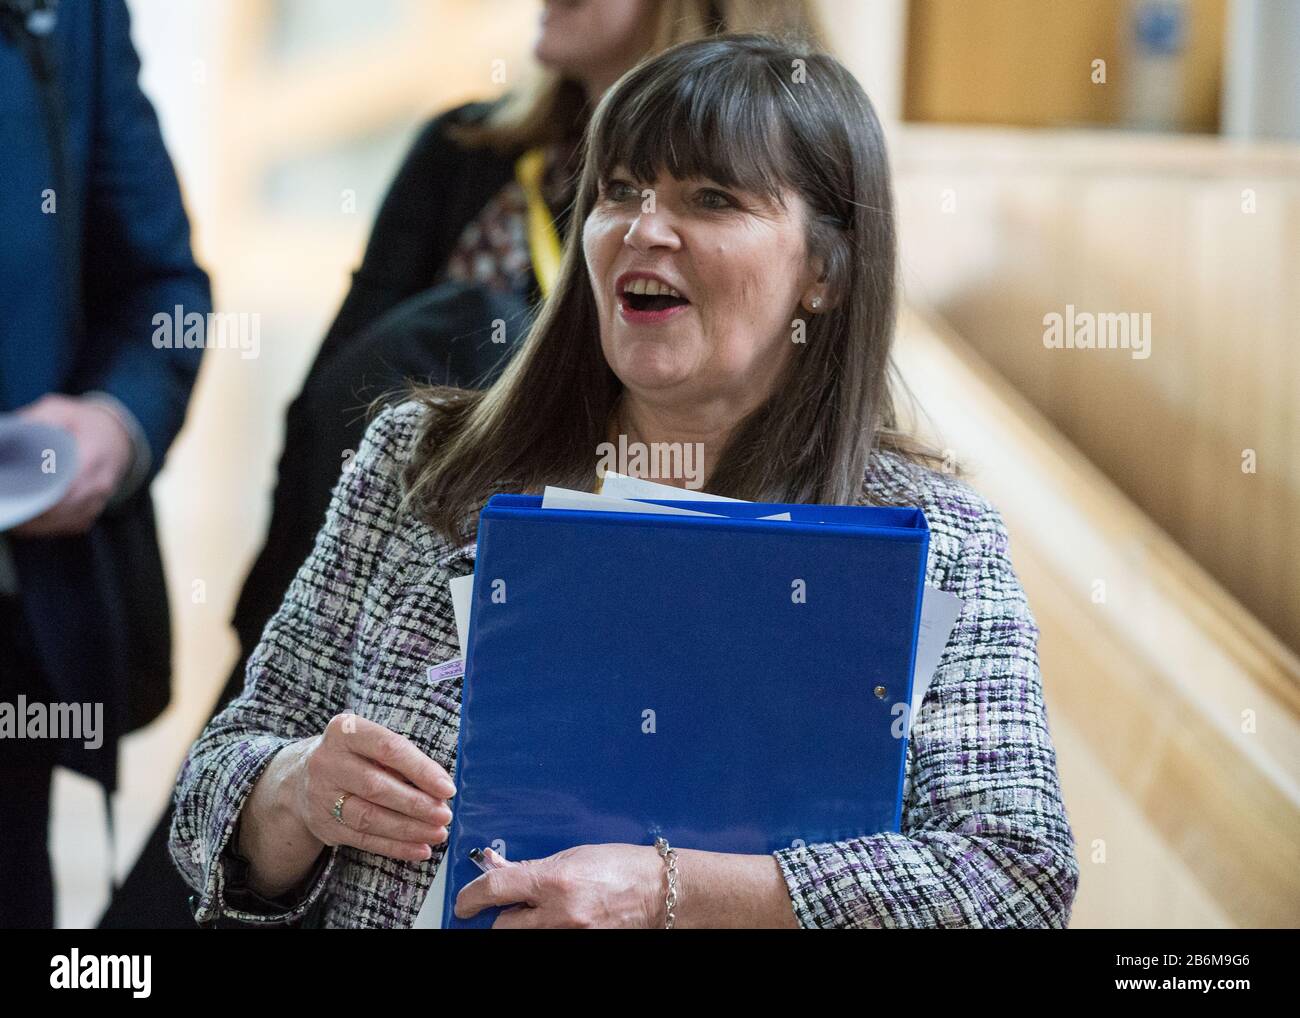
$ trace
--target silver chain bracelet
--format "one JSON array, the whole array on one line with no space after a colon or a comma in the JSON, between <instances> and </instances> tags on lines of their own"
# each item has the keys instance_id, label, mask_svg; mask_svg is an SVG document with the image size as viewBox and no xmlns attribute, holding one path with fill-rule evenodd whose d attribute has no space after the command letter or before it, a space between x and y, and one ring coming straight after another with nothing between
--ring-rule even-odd
<instances>
[{"instance_id":1,"label":"silver chain bracelet","mask_svg":"<svg viewBox=\"0 0 1300 1018\"><path fill-rule=\"evenodd\" d=\"M666 863L668 888L665 900L666 908L666 929L674 929L676 920L675 911L678 899L677 853L663 837L656 837L655 848Z\"/></svg>"}]
</instances>

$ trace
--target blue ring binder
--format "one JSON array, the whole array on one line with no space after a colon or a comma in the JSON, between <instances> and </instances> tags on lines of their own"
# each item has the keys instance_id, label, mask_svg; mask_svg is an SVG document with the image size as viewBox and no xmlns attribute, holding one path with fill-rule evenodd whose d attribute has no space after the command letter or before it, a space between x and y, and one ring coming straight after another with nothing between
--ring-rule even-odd
<instances>
[{"instance_id":1,"label":"blue ring binder","mask_svg":"<svg viewBox=\"0 0 1300 1018\"><path fill-rule=\"evenodd\" d=\"M497 845L509 859L540 858L574 845L615 842L651 845L660 833L677 847L756 854L900 828L907 727L899 718L910 699L929 536L923 512L909 508L674 501L670 504L724 515L716 517L542 509L540 496L496 495L481 512L455 777L458 790L448 848L443 927L490 927L498 909L461 921L452 912L458 891L481 874L467 855L474 846ZM788 510L790 521L757 520Z\"/></svg>"}]
</instances>

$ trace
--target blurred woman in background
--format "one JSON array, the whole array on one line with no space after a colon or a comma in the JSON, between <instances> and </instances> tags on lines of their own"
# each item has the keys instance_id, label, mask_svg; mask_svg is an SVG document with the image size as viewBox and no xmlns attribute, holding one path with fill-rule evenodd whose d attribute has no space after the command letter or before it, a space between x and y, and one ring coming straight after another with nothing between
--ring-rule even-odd
<instances>
[{"instance_id":1,"label":"blurred woman in background","mask_svg":"<svg viewBox=\"0 0 1300 1018\"><path fill-rule=\"evenodd\" d=\"M353 283L286 417L285 435L267 538L245 581L233 618L241 654L215 707L219 710L243 689L247 659L313 544L347 453L358 448L365 429L364 408L373 397L414 379L470 389L491 384L513 353L557 270L579 163L578 148L591 112L607 88L634 64L676 43L722 32L759 31L821 47L823 37L810 0L544 0L533 53L541 68L529 83L495 101L464 104L435 116L420 132L383 202ZM170 811L164 815L101 923L102 927L192 927L186 888L166 856Z\"/></svg>"}]
</instances>

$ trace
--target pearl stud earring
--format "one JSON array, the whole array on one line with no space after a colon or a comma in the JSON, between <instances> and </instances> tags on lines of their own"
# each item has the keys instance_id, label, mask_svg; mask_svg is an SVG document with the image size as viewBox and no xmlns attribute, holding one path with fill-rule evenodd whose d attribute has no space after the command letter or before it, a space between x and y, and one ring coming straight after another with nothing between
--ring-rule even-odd
<instances>
[{"instance_id":1,"label":"pearl stud earring","mask_svg":"<svg viewBox=\"0 0 1300 1018\"><path fill-rule=\"evenodd\" d=\"M816 310L820 308L822 301L819 296L815 296L810 299L809 305L812 310Z\"/></svg>"}]
</instances>

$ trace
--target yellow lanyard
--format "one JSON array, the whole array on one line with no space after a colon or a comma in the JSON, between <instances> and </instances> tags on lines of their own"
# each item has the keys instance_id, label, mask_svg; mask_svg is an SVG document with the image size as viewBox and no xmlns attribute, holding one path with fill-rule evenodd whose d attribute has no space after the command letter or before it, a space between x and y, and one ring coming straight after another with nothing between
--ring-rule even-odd
<instances>
[{"instance_id":1,"label":"yellow lanyard","mask_svg":"<svg viewBox=\"0 0 1300 1018\"><path fill-rule=\"evenodd\" d=\"M562 247L554 222L542 194L541 183L544 170L544 151L536 148L524 153L515 164L516 179L524 191L527 203L527 231L532 266L543 296L548 297L552 290L560 267Z\"/></svg>"}]
</instances>

